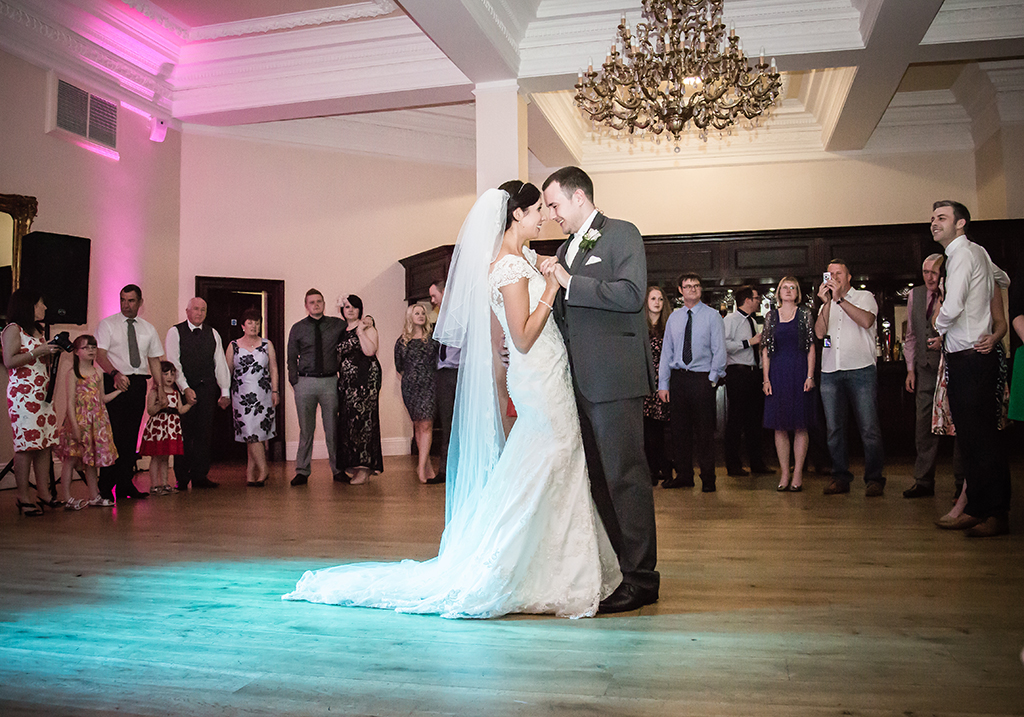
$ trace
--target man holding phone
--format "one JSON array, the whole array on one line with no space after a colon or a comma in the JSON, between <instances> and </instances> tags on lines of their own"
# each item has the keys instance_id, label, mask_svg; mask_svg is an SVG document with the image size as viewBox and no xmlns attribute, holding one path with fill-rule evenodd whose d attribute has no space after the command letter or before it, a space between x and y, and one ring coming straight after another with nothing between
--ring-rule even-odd
<instances>
[{"instance_id":1,"label":"man holding phone","mask_svg":"<svg viewBox=\"0 0 1024 717\"><path fill-rule=\"evenodd\" d=\"M822 304L815 325L816 336L823 342L821 384L820 388L827 427L828 444L833 463L832 479L824 490L825 495L848 493L853 476L849 469L846 434L847 405L853 409L864 448L866 496L875 498L884 494L885 479L882 474L884 462L883 447L877 410L876 337L877 304L871 292L852 288L850 271L844 260L832 259L818 291Z\"/></svg>"}]
</instances>

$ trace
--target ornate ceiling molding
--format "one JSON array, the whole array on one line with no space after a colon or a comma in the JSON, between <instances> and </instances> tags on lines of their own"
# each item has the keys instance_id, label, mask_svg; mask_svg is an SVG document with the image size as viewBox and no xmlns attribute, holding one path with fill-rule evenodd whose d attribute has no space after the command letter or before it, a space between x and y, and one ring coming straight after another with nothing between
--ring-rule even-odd
<instances>
[{"instance_id":1,"label":"ornate ceiling molding","mask_svg":"<svg viewBox=\"0 0 1024 717\"><path fill-rule=\"evenodd\" d=\"M179 20L174 16L146 0L121 0L124 4L140 13L160 27L177 36L184 41L188 41L190 30L189 26Z\"/></svg>"},{"instance_id":2,"label":"ornate ceiling molding","mask_svg":"<svg viewBox=\"0 0 1024 717\"><path fill-rule=\"evenodd\" d=\"M190 28L187 35L189 41L214 39L264 33L343 22L359 19L382 17L394 13L399 7L391 0L367 0L367 1L337 7L241 21Z\"/></svg>"},{"instance_id":3,"label":"ornate ceiling molding","mask_svg":"<svg viewBox=\"0 0 1024 717\"><path fill-rule=\"evenodd\" d=\"M921 43L923 45L933 45L959 42L1017 38L1024 36L1024 7L1019 0L945 0L940 10Z\"/></svg>"}]
</instances>

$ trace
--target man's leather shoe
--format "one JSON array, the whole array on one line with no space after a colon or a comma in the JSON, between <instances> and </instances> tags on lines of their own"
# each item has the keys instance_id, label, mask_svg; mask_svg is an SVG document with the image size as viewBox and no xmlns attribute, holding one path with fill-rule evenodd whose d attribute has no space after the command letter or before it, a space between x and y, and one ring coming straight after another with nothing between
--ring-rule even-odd
<instances>
[{"instance_id":1,"label":"man's leather shoe","mask_svg":"<svg viewBox=\"0 0 1024 717\"><path fill-rule=\"evenodd\" d=\"M937 527L947 530L964 530L972 528L979 524L982 520L966 514L962 514L955 518L948 518L945 516L936 521Z\"/></svg>"},{"instance_id":2,"label":"man's leather shoe","mask_svg":"<svg viewBox=\"0 0 1024 717\"><path fill-rule=\"evenodd\" d=\"M297 486L306 485L308 482L308 476L301 474L296 474L290 482L290 486Z\"/></svg>"},{"instance_id":3,"label":"man's leather shoe","mask_svg":"<svg viewBox=\"0 0 1024 717\"><path fill-rule=\"evenodd\" d=\"M201 479L193 479L192 484L194 488L205 489L218 488L220 484L207 478L203 478Z\"/></svg>"},{"instance_id":4,"label":"man's leather shoe","mask_svg":"<svg viewBox=\"0 0 1024 717\"><path fill-rule=\"evenodd\" d=\"M869 481L866 486L865 493L865 497L882 497L884 494L884 484L878 481Z\"/></svg>"},{"instance_id":5,"label":"man's leather shoe","mask_svg":"<svg viewBox=\"0 0 1024 717\"><path fill-rule=\"evenodd\" d=\"M706 482L702 482L702 493L711 493L716 492L716 484L713 482L710 483Z\"/></svg>"},{"instance_id":6,"label":"man's leather shoe","mask_svg":"<svg viewBox=\"0 0 1024 717\"><path fill-rule=\"evenodd\" d=\"M675 478L667 479L662 482L662 488L670 489L683 488L691 488L695 485L692 479L688 481L677 477Z\"/></svg>"},{"instance_id":7,"label":"man's leather shoe","mask_svg":"<svg viewBox=\"0 0 1024 717\"><path fill-rule=\"evenodd\" d=\"M743 477L751 475L749 472L741 468L727 471L727 475L731 477Z\"/></svg>"},{"instance_id":8,"label":"man's leather shoe","mask_svg":"<svg viewBox=\"0 0 1024 717\"><path fill-rule=\"evenodd\" d=\"M654 603L658 600L657 591L642 588L633 584L621 583L610 596L600 602L598 612L604 614L625 612L637 610L646 605Z\"/></svg>"},{"instance_id":9,"label":"man's leather shoe","mask_svg":"<svg viewBox=\"0 0 1024 717\"><path fill-rule=\"evenodd\" d=\"M993 537L1008 534L1009 530L1008 516L991 516L966 531L965 535L972 538L983 537Z\"/></svg>"},{"instance_id":10,"label":"man's leather shoe","mask_svg":"<svg viewBox=\"0 0 1024 717\"><path fill-rule=\"evenodd\" d=\"M930 497L934 496L934 488L920 483L915 483L912 487L905 490L902 494L904 498L909 498Z\"/></svg>"},{"instance_id":11,"label":"man's leather shoe","mask_svg":"<svg viewBox=\"0 0 1024 717\"><path fill-rule=\"evenodd\" d=\"M823 491L824 495L832 495L850 493L850 484L836 479L832 479L826 486Z\"/></svg>"},{"instance_id":12,"label":"man's leather shoe","mask_svg":"<svg viewBox=\"0 0 1024 717\"><path fill-rule=\"evenodd\" d=\"M343 471L333 475L334 482L342 483L346 483L346 484L351 482L351 477ZM294 481L292 484L295 485Z\"/></svg>"}]
</instances>

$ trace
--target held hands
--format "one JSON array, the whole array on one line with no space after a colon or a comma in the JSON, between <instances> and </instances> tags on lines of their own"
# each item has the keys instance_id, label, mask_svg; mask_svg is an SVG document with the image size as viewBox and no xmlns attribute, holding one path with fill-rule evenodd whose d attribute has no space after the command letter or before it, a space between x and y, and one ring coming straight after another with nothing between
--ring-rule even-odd
<instances>
[{"instance_id":1,"label":"held hands","mask_svg":"<svg viewBox=\"0 0 1024 717\"><path fill-rule=\"evenodd\" d=\"M563 288L568 287L570 276L568 272L558 261L556 257L545 257L539 264L540 271L544 274L549 286L556 284Z\"/></svg>"},{"instance_id":2,"label":"held hands","mask_svg":"<svg viewBox=\"0 0 1024 717\"><path fill-rule=\"evenodd\" d=\"M130 383L128 377L118 372L114 378L113 382L115 389L123 392L128 390Z\"/></svg>"},{"instance_id":3,"label":"held hands","mask_svg":"<svg viewBox=\"0 0 1024 717\"><path fill-rule=\"evenodd\" d=\"M230 405L231 401L230 396L221 396L218 400L218 406L222 409L226 409Z\"/></svg>"},{"instance_id":4,"label":"held hands","mask_svg":"<svg viewBox=\"0 0 1024 717\"><path fill-rule=\"evenodd\" d=\"M195 404L197 399L195 391L191 388L188 388L184 391L183 396L186 403L190 405Z\"/></svg>"}]
</instances>

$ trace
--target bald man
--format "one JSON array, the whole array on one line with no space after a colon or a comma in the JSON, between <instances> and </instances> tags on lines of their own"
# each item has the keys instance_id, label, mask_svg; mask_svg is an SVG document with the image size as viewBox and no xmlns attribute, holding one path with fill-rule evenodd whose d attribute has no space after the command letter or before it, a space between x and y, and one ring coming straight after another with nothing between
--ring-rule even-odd
<instances>
[{"instance_id":1,"label":"bald man","mask_svg":"<svg viewBox=\"0 0 1024 717\"><path fill-rule=\"evenodd\" d=\"M186 307L186 320L172 327L167 333L165 343L167 358L178 368L177 384L185 399L194 406L181 417L184 446L184 454L175 458L174 469L178 490L186 490L190 484L195 488L216 488L219 484L209 479L211 434L215 407L226 408L230 403L230 376L221 339L217 331L206 325L207 304L202 298L191 298Z\"/></svg>"}]
</instances>

